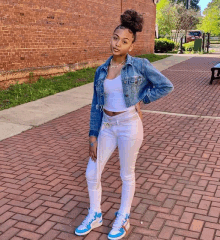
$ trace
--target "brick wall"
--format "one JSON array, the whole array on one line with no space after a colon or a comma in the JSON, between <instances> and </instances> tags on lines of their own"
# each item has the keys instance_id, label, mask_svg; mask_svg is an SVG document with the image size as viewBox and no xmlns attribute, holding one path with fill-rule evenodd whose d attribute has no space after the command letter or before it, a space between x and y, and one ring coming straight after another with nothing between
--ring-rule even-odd
<instances>
[{"instance_id":1,"label":"brick wall","mask_svg":"<svg viewBox=\"0 0 220 240\"><path fill-rule=\"evenodd\" d=\"M137 34L137 40L131 53L132 56L140 54L150 53L154 52L155 21L156 13L156 7L152 0L91 0L72 0L68 1L62 0L41 0L35 1L25 0L21 1L15 0L0 0L0 88L6 88L10 84L26 82L29 78L30 72L33 72L33 77L59 75L67 71L81 68L84 66L97 66L103 63L111 54L109 44L110 39L114 29L120 22L120 14L130 8L144 14L145 24L142 32Z\"/></svg>"}]
</instances>

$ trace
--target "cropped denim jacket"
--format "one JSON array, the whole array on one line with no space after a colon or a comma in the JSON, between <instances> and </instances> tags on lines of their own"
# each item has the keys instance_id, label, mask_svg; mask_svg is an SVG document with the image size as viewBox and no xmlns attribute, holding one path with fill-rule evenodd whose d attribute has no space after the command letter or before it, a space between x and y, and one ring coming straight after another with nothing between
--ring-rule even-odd
<instances>
[{"instance_id":1,"label":"cropped denim jacket","mask_svg":"<svg viewBox=\"0 0 220 240\"><path fill-rule=\"evenodd\" d=\"M145 58L133 57L131 55L127 54L125 65L121 68L121 77L124 97L126 106L129 107L133 105L136 105L139 101L143 101L144 104L148 104L166 95L174 89L173 83L162 74ZM90 116L90 125L89 136L94 136L98 137L99 131L101 126L103 114L104 96L104 81L108 73L108 67L113 56L112 54L107 61L96 69L93 88L94 87L93 99L92 102Z\"/></svg>"}]
</instances>

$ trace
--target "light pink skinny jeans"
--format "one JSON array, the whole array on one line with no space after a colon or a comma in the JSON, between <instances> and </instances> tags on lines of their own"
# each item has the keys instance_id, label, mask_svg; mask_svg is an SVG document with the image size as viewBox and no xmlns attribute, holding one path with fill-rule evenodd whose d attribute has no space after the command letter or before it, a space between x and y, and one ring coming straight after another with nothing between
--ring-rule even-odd
<instances>
[{"instance_id":1,"label":"light pink skinny jeans","mask_svg":"<svg viewBox=\"0 0 220 240\"><path fill-rule=\"evenodd\" d=\"M96 162L92 161L91 157L90 157L86 171L86 176L88 187L90 202L90 208L96 211L101 212L101 196L102 192L101 181L101 175L105 165L113 152L118 145L119 156L120 162L120 175L122 180L122 184L121 203L120 207L119 212L123 214L130 214L130 210L135 190L135 165L138 153L140 148L143 141L143 125L138 113L137 114L136 109L130 109L130 110L120 114L113 116L108 116L103 110L103 118L99 134L97 140L97 157Z\"/></svg>"}]
</instances>

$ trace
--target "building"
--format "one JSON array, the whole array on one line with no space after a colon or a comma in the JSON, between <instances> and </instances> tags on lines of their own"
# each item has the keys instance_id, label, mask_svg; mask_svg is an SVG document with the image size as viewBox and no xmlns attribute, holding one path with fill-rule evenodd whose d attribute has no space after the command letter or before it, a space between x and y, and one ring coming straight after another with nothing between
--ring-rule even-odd
<instances>
[{"instance_id":1,"label":"building","mask_svg":"<svg viewBox=\"0 0 220 240\"><path fill-rule=\"evenodd\" d=\"M22 2L17 0L0 1L1 12L0 23L1 48L0 49L0 88L5 89L11 84L20 83L29 81L29 76L36 80L41 76L46 77L58 75L84 67L89 66L98 66L104 62L110 55L109 41L116 26L120 24L120 15L126 10L131 8L143 14L145 23L142 33L137 33L137 40L134 48L130 54L133 56L141 54L153 53L154 49L156 6L155 2L151 0L113 0L109 1L101 0L74 0L66 1L62 0L58 1L51 0L45 1L42 0L36 1L23 0Z\"/></svg>"}]
</instances>

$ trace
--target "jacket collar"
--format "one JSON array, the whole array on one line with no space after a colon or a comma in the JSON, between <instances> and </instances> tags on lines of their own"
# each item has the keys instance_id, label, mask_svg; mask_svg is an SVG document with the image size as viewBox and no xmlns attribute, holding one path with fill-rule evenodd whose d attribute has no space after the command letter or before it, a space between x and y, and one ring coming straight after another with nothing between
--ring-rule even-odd
<instances>
[{"instance_id":1,"label":"jacket collar","mask_svg":"<svg viewBox=\"0 0 220 240\"><path fill-rule=\"evenodd\" d=\"M108 67L109 65L111 60L113 57L113 55L111 55L104 64L102 64L100 68L102 69L102 68L106 70L107 73ZM133 57L131 55L127 54L127 56L126 60L125 65L129 64L132 65L133 61Z\"/></svg>"}]
</instances>

